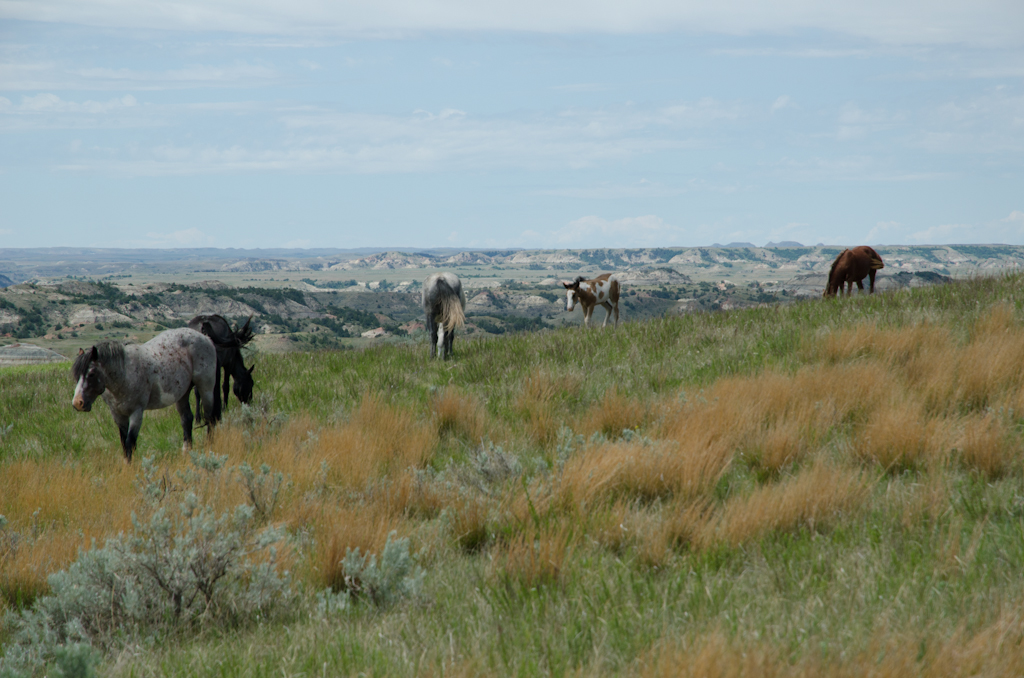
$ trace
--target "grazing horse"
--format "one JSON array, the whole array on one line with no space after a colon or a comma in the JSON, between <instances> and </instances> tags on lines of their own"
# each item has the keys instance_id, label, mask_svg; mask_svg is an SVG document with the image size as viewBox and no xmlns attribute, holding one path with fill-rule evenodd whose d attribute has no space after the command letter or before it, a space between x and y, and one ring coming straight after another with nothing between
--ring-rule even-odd
<instances>
[{"instance_id":1,"label":"grazing horse","mask_svg":"<svg viewBox=\"0 0 1024 678\"><path fill-rule=\"evenodd\" d=\"M231 378L235 378L233 392L241 403L248 404L252 400L254 381L252 375L255 366L247 369L244 364L241 348L248 344L254 337L254 333L250 326L252 315L240 329L232 329L227 320L219 315L199 315L189 321L188 327L201 333L206 322L210 331L208 335L213 342L217 350L218 367L224 370L222 385L223 393L222 407L227 410Z\"/></svg>"},{"instance_id":2,"label":"grazing horse","mask_svg":"<svg viewBox=\"0 0 1024 678\"><path fill-rule=\"evenodd\" d=\"M605 273L591 280L584 280L583 276L578 276L572 283L563 282L566 291L566 311L570 312L574 310L576 302L583 306L584 316L584 324L589 327L589 322L595 307L601 304L606 310L606 315L602 327L606 326L609 318L614 310L615 322L617 328L619 317L618 303L620 286L618 281L613 274Z\"/></svg>"},{"instance_id":3,"label":"grazing horse","mask_svg":"<svg viewBox=\"0 0 1024 678\"><path fill-rule=\"evenodd\" d=\"M864 288L862 280L866 277L870 278L870 293L874 293L876 271L885 268L881 258L874 249L868 246L859 246L852 249L846 249L837 256L830 269L827 286L822 297L833 297L838 293L842 293L844 282L847 286L847 296L852 295L852 287L855 282L861 292Z\"/></svg>"},{"instance_id":4,"label":"grazing horse","mask_svg":"<svg viewBox=\"0 0 1024 678\"><path fill-rule=\"evenodd\" d=\"M464 312L466 301L459 278L450 272L429 275L423 284L422 297L423 306L426 316L426 324L431 344L431 359L439 354L443 360L451 356L455 330L465 324L465 316Z\"/></svg>"},{"instance_id":5,"label":"grazing horse","mask_svg":"<svg viewBox=\"0 0 1024 678\"><path fill-rule=\"evenodd\" d=\"M211 428L221 418L221 408L216 350L209 337L186 327L165 331L143 345L124 345L118 342L106 341L93 346L89 351L80 351L72 367L72 376L77 382L72 403L76 411L89 412L96 397L103 396L118 427L124 456L129 464L136 446L144 411L163 408L175 403L181 419L185 448L191 448L193 416L188 397L194 386L197 393L197 416Z\"/></svg>"}]
</instances>

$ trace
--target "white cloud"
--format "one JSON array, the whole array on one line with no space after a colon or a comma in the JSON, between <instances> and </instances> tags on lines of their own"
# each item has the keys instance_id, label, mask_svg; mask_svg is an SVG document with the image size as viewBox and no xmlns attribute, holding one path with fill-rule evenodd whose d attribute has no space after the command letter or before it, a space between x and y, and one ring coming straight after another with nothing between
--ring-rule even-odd
<instances>
[{"instance_id":1,"label":"white cloud","mask_svg":"<svg viewBox=\"0 0 1024 678\"><path fill-rule=\"evenodd\" d=\"M279 82L283 76L277 69L263 64L254 64L240 60L224 65L196 64L163 71L147 71L129 68L89 67L81 68L53 61L0 61L0 81L4 91L69 90L115 90L152 91L174 89L222 87L249 87Z\"/></svg>"},{"instance_id":2,"label":"white cloud","mask_svg":"<svg viewBox=\"0 0 1024 678\"><path fill-rule=\"evenodd\" d=\"M140 0L136 2L112 2L105 0L0 0L0 15L7 19L60 22L104 27L220 31L262 34L306 34L310 35L397 34L427 31L518 31L548 33L635 33L680 31L745 35L761 33L787 34L797 30L823 30L893 44L932 44L1017 45L1024 28L1024 5L1014 0L952 0L944 3L931 0L863 0L859 2L822 2L818 0L781 0L769 4L755 0L696 0L684 3L671 0L640 0L626 4L618 0L525 0L515 3L484 3L471 0L353 0L331 4L320 0L254 0L242 4L231 0L180 0L174 3Z\"/></svg>"},{"instance_id":3,"label":"white cloud","mask_svg":"<svg viewBox=\"0 0 1024 678\"><path fill-rule=\"evenodd\" d=\"M611 220L591 215L573 221L564 227L550 234L545 246L552 246L572 248L617 247L635 247L681 245L688 235L686 230L667 223L659 216L649 215Z\"/></svg>"},{"instance_id":4,"label":"white cloud","mask_svg":"<svg viewBox=\"0 0 1024 678\"><path fill-rule=\"evenodd\" d=\"M789 108L794 108L797 106L788 95L781 95L773 103L771 107L772 112Z\"/></svg>"},{"instance_id":5,"label":"white cloud","mask_svg":"<svg viewBox=\"0 0 1024 678\"><path fill-rule=\"evenodd\" d=\"M180 230L166 233L150 232L146 234L146 239L137 244L145 247L166 248L211 246L216 242L214 238L193 227L188 229Z\"/></svg>"},{"instance_id":6,"label":"white cloud","mask_svg":"<svg viewBox=\"0 0 1024 678\"><path fill-rule=\"evenodd\" d=\"M863 238L864 242L873 244L884 243L888 244L900 241L899 235L902 231L901 224L895 221L879 221Z\"/></svg>"},{"instance_id":7,"label":"white cloud","mask_svg":"<svg viewBox=\"0 0 1024 678\"><path fill-rule=\"evenodd\" d=\"M998 243L1020 245L1024 244L1024 212L1014 210L1007 217L989 223L969 224L939 224L922 229L909 235L908 242L924 244L947 243Z\"/></svg>"},{"instance_id":8,"label":"white cloud","mask_svg":"<svg viewBox=\"0 0 1024 678\"><path fill-rule=\"evenodd\" d=\"M522 119L477 117L456 109L444 109L437 113L418 110L406 116L340 112L311 108L277 111L283 134L279 140L269 136L256 142L216 145L174 141L147 149L134 148L112 158L106 153L91 162L83 156L62 168L72 170L102 169L141 174L180 174L249 171L333 171L355 173L449 171L510 168L529 169L588 168L653 152L691 147L699 143L679 136L679 129L710 128L731 122L742 115L737 106L705 100L642 111L629 107L617 110L568 110L558 114Z\"/></svg>"}]
</instances>

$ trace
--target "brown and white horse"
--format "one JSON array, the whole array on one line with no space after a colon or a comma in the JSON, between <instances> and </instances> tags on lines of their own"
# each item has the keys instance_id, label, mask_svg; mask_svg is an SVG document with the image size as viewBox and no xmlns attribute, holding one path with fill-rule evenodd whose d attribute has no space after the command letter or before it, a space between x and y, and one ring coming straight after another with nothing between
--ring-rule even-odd
<instances>
[{"instance_id":1,"label":"brown and white horse","mask_svg":"<svg viewBox=\"0 0 1024 678\"><path fill-rule=\"evenodd\" d=\"M583 307L585 325L589 326L590 319L596 306L601 304L606 310L606 315L602 327L606 326L609 318L614 310L615 324L617 328L619 316L618 302L620 289L618 280L610 273L605 273L591 280L584 280L583 276L579 276L572 282L563 282L566 291L566 311L573 311L577 302Z\"/></svg>"},{"instance_id":2,"label":"brown and white horse","mask_svg":"<svg viewBox=\"0 0 1024 678\"><path fill-rule=\"evenodd\" d=\"M874 294L874 288L876 272L884 267L882 259L874 249L868 246L860 246L850 249L846 249L837 256L830 270L826 289L823 294L824 298L835 296L837 291L841 296L845 282L847 288L846 295L851 296L853 283L857 284L859 290L863 291L864 287L862 282L865 277L870 277L870 293Z\"/></svg>"}]
</instances>

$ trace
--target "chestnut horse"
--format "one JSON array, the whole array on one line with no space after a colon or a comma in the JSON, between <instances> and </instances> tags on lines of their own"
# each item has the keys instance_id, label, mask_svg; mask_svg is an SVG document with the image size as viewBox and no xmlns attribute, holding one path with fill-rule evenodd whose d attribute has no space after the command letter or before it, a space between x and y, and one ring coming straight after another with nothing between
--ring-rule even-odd
<instances>
[{"instance_id":1,"label":"chestnut horse","mask_svg":"<svg viewBox=\"0 0 1024 678\"><path fill-rule=\"evenodd\" d=\"M847 286L847 296L851 296L853 283L857 284L859 290L863 291L863 279L868 276L870 280L870 293L874 293L876 271L885 268L881 258L874 249L868 246L859 246L851 249L846 249L837 256L830 269L827 286L823 294L824 297L831 297L842 293L844 282Z\"/></svg>"},{"instance_id":2,"label":"chestnut horse","mask_svg":"<svg viewBox=\"0 0 1024 678\"><path fill-rule=\"evenodd\" d=\"M583 307L584 315L584 324L588 326L595 307L601 304L606 310L606 315L602 327L606 326L609 318L614 310L615 324L617 328L619 316L618 302L620 289L618 280L610 273L605 273L591 280L584 280L583 276L578 276L572 283L563 282L566 291L566 311L572 312L577 302Z\"/></svg>"}]
</instances>

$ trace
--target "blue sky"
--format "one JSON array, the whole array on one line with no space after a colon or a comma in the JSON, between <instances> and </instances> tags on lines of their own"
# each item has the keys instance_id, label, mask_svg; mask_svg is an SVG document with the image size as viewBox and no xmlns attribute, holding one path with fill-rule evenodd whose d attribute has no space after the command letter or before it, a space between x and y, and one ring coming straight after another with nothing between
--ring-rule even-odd
<instances>
[{"instance_id":1,"label":"blue sky","mask_svg":"<svg viewBox=\"0 0 1024 678\"><path fill-rule=\"evenodd\" d=\"M995 0L826 3L803 0L658 2L476 2L201 0L0 0L0 247L429 247L506 248L690 246L736 241L847 244L1024 243L1024 2Z\"/></svg>"}]
</instances>

